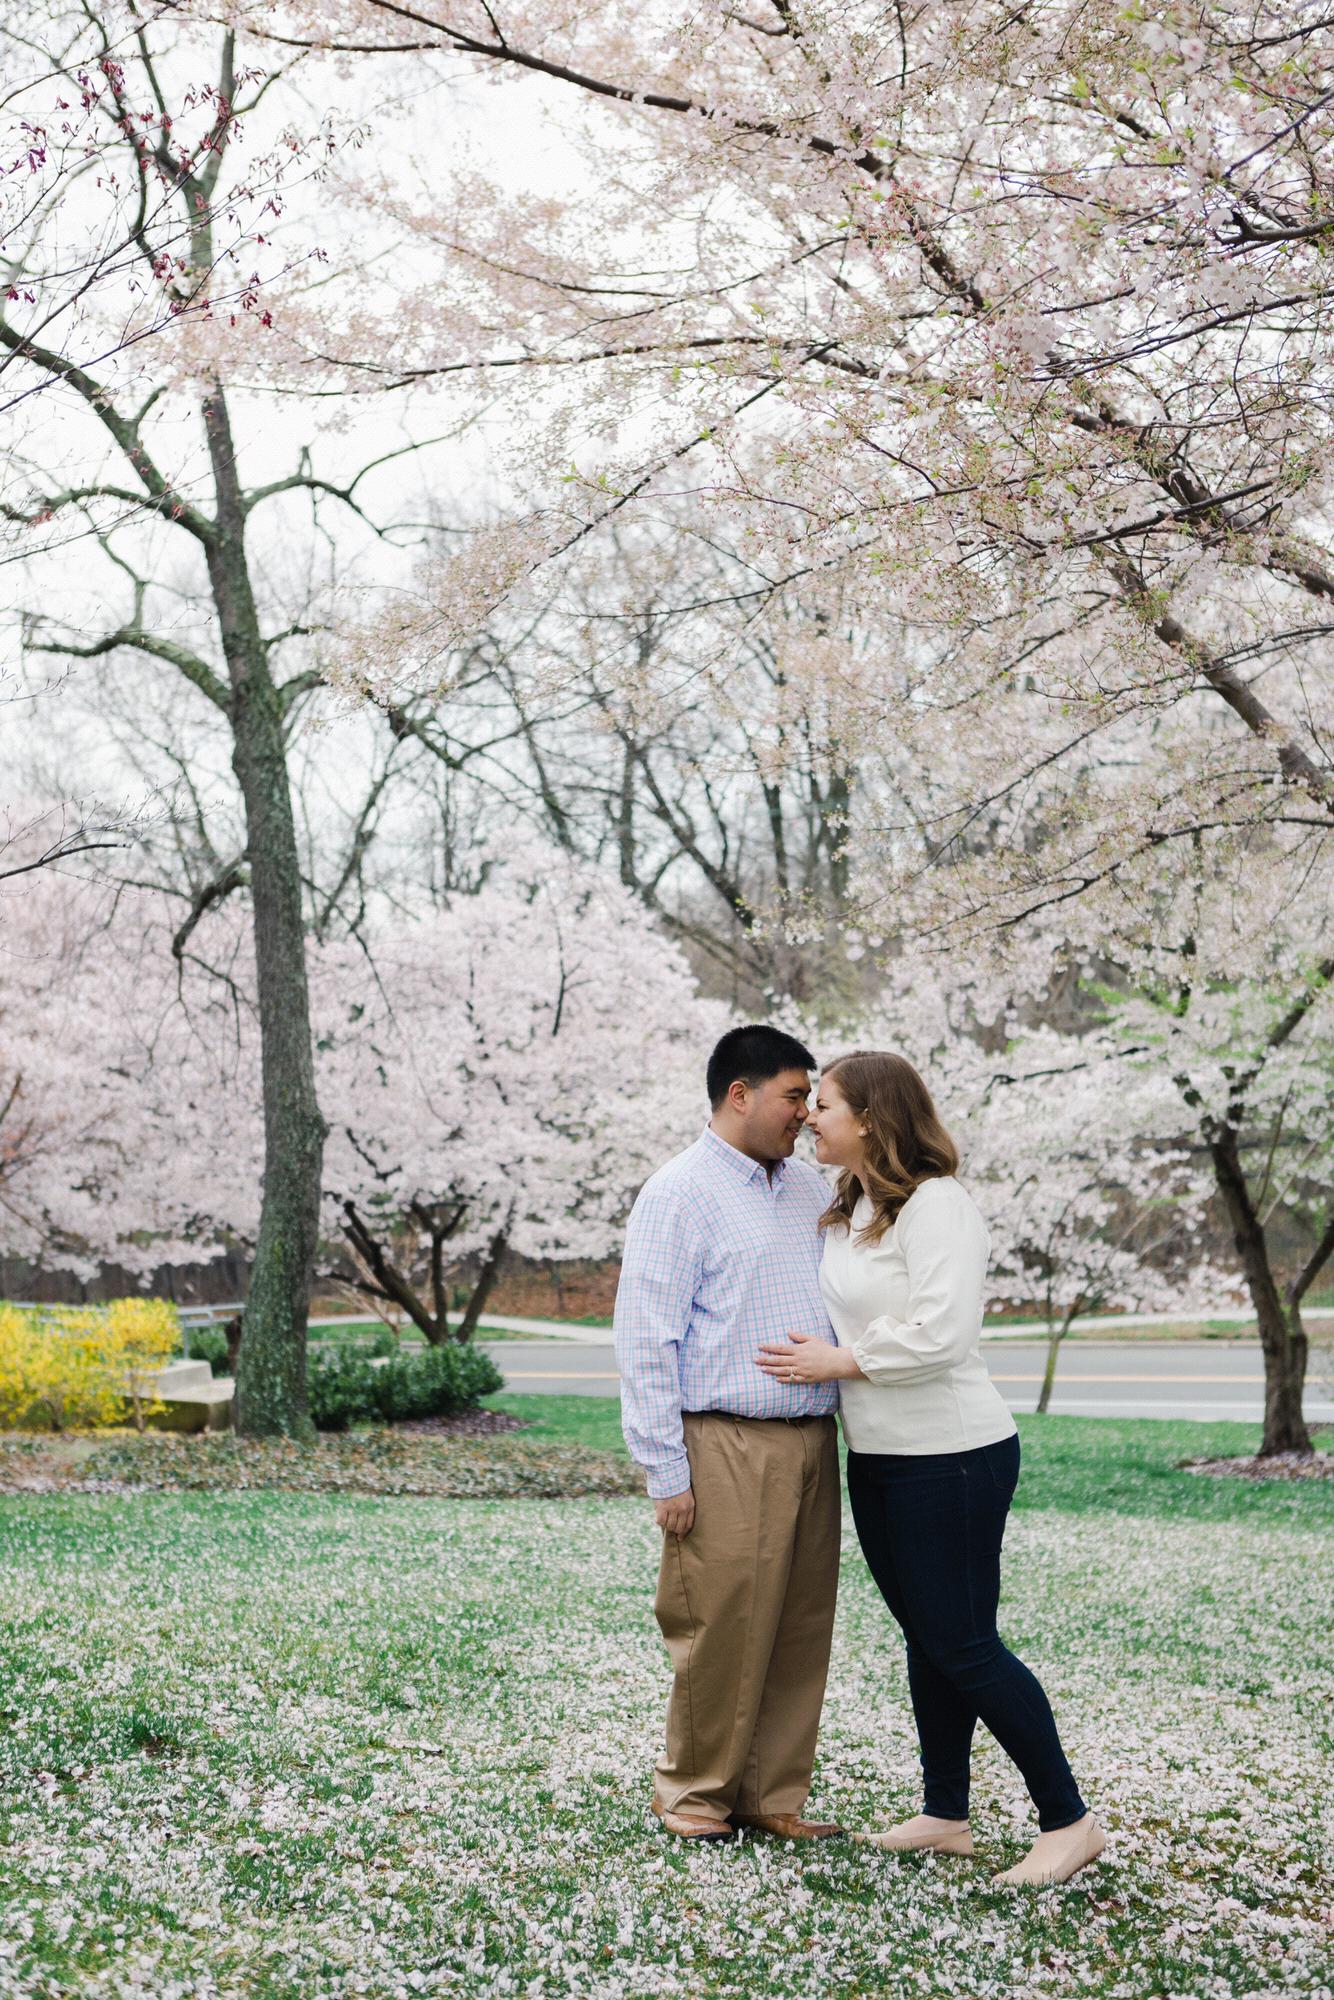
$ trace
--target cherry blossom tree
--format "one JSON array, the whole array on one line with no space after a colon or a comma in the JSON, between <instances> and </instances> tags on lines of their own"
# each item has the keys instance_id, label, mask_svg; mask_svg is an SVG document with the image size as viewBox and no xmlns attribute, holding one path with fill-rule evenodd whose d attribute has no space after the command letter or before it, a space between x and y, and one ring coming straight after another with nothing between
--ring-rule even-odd
<instances>
[{"instance_id":1,"label":"cherry blossom tree","mask_svg":"<svg viewBox=\"0 0 1334 2000\"><path fill-rule=\"evenodd\" d=\"M1062 1274L1058 1292L1118 1269L1113 1233L1140 1214L1131 1251L1160 1234L1160 1216L1178 1221L1135 1285L1139 1305L1178 1269L1198 1301L1206 1289L1189 1248L1207 1187L1236 1254L1230 1275L1216 1269L1214 1290L1244 1292L1256 1316L1266 1379L1263 1455L1311 1450L1302 1404L1309 1346L1301 1305L1334 1254L1334 1077L1328 1021L1333 964L1328 907L1311 892L1311 860L1303 846L1256 833L1246 840L1201 837L1180 847L1172 874L1146 860L1121 872L1121 906L1083 898L1010 938L1008 952L964 958L923 948L884 967L895 1007L880 1014L881 1031L942 1076L945 1098L966 1106L966 1126L982 1135L983 1176L1013 1208L998 1245L997 1268L1030 1285L1044 1232L1072 1225L1079 1253ZM1071 1031L1058 1036L1024 1026L1051 1008L1054 967L1067 978Z\"/></svg>"},{"instance_id":2,"label":"cherry blossom tree","mask_svg":"<svg viewBox=\"0 0 1334 2000\"><path fill-rule=\"evenodd\" d=\"M319 46L448 53L561 127L589 164L564 201L545 189L518 203L480 180L448 214L403 202L421 247L444 258L451 310L410 316L379 364L384 382L468 375L532 386L520 447L551 499L485 541L414 627L424 648L608 521L663 504L678 476L739 522L772 598L834 572L859 580L868 611L894 611L918 629L927 687L1002 714L1018 667L1062 713L1040 742L991 738L993 791L1004 797L1088 733L1177 702L1214 705L1254 739L1257 772L1231 813L1255 809L1271 773L1319 815L1331 810L1319 723L1280 672L1263 698L1246 671L1322 650L1333 583L1328 558L1329 342L1324 246L1334 226L1318 24L1239 7L1058 5L1019 21L996 0L942 8L664 6L628 34L619 8L474 4L401 10L383 0L290 12L267 31ZM974 771L964 768L960 811L975 807Z\"/></svg>"},{"instance_id":3,"label":"cherry blossom tree","mask_svg":"<svg viewBox=\"0 0 1334 2000\"><path fill-rule=\"evenodd\" d=\"M312 944L310 966L317 1086L331 1126L323 1163L321 1236L328 1273L407 1314L432 1342L469 1337L506 1250L537 1258L610 1255L636 1188L664 1155L689 1142L707 1115L702 1064L728 1017L721 1005L700 998L685 959L632 895L598 869L513 841L480 891L413 914L381 911L358 932ZM100 907L43 880L42 892L13 898L5 933L11 965L28 978L29 1006L0 1015L8 1096L0 1193L0 1248L93 1269L101 1256L142 1269L230 1246L254 1250L263 1227L262 1045L251 930L238 900L217 904L195 927L179 964L166 948L170 922L160 897L126 890ZM450 1286L464 1266L479 1269L461 1328L449 1326ZM62 1001L54 1021L41 1013L55 973ZM70 1050L76 1050L85 1087L70 1093Z\"/></svg>"},{"instance_id":4,"label":"cherry blossom tree","mask_svg":"<svg viewBox=\"0 0 1334 2000\"><path fill-rule=\"evenodd\" d=\"M1089 901L1078 920L1066 911L1053 945L1082 987L1089 1014L1118 1039L1117 1066L1172 1088L1181 1106L1182 1138L1208 1169L1235 1253L1235 1269L1255 1312L1265 1367L1264 1455L1311 1451L1302 1405L1309 1345L1301 1305L1334 1252L1334 1163L1330 1111L1334 1096L1328 1021L1334 944L1324 883L1325 852L1282 827L1240 834L1203 833L1176 846L1172 868L1142 864L1120 872L1121 904ZM1030 994L1046 971L1034 950L1029 960Z\"/></svg>"},{"instance_id":5,"label":"cherry blossom tree","mask_svg":"<svg viewBox=\"0 0 1334 2000\"><path fill-rule=\"evenodd\" d=\"M1225 929L1253 933L1237 946L1237 960L1247 968L1267 962L1265 976L1237 977L1199 963L1215 955L1198 942L1224 899L1187 878L1199 931L1184 931L1182 946L1143 954L1136 986L1105 996L1109 1019L1140 1064L1172 1078L1199 1152L1209 1165L1259 1331L1265 1366L1264 1454L1311 1451L1311 1438L1302 1411L1310 1342L1301 1311L1313 1285L1334 1257L1334 1043L1330 1028L1330 984L1334 969L1326 913L1299 925L1256 895L1240 913L1230 896Z\"/></svg>"},{"instance_id":6,"label":"cherry blossom tree","mask_svg":"<svg viewBox=\"0 0 1334 2000\"><path fill-rule=\"evenodd\" d=\"M1035 905L1117 886L1118 871L1203 827L1299 822L1320 840L1334 810L1329 759L1329 324L1324 247L1334 226L1318 24L1241 7L1057 5L1020 21L993 0L952 8L663 6L629 34L616 7L425 6L406 16L383 0L351 0L256 23L281 41L358 51L369 65L439 52L491 82L514 116L555 117L588 171L525 201L477 176L449 208L404 196L399 215L444 281L397 313L380 380L507 383L530 507L430 575L403 621L364 635L368 679L440 657L492 605L553 564L596 567L606 525L671 512L683 485L742 541L754 568L753 617L838 582L845 609L882 647L826 646L821 672L863 715L863 745L891 749L892 783L851 830L883 885L888 857L901 896L927 876L962 928L1023 923Z\"/></svg>"},{"instance_id":7,"label":"cherry blossom tree","mask_svg":"<svg viewBox=\"0 0 1334 2000\"><path fill-rule=\"evenodd\" d=\"M433 1343L452 1336L447 1317L451 1281L465 1262L478 1272L456 1338L469 1338L507 1250L529 1257L604 1257L614 1252L632 1194L664 1155L688 1143L707 1114L701 1064L726 1019L724 1009L699 997L685 961L629 893L598 870L532 852L512 855L481 891L418 919L369 928L363 938L324 946L313 959L321 1095L331 1121L325 1171L325 1233L355 1253L346 1281L403 1310Z\"/></svg>"},{"instance_id":8,"label":"cherry blossom tree","mask_svg":"<svg viewBox=\"0 0 1334 2000\"><path fill-rule=\"evenodd\" d=\"M966 1119L969 1156L996 1245L988 1280L994 1302L1028 1309L1036 1305L1046 1325L1047 1351L1036 1408L1041 1415L1049 1409L1062 1345L1077 1315L1109 1308L1186 1313L1215 1304L1236 1288L1199 1247L1211 1182L1183 1132L1182 1108L1167 1078L1151 1069L1126 1076L1116 1044L1095 1035L1058 1034L1049 1029L1018 1036L1005 1051L1005 1069L992 1071Z\"/></svg>"},{"instance_id":9,"label":"cherry blossom tree","mask_svg":"<svg viewBox=\"0 0 1334 2000\"><path fill-rule=\"evenodd\" d=\"M108 1259L145 1275L161 1262L192 1257L201 1232L188 1226L189 1144L177 1151L170 1118L156 1123L141 1088L142 1051L170 1006L169 956L155 957L163 920L160 903L47 867L5 884L0 897L0 1253L88 1278ZM174 1212L164 1225L160 1190L172 1187Z\"/></svg>"},{"instance_id":10,"label":"cherry blossom tree","mask_svg":"<svg viewBox=\"0 0 1334 2000\"><path fill-rule=\"evenodd\" d=\"M96 1083L118 1054L106 1014L89 1008L62 980L52 981L52 964L68 963L72 941L54 932L62 911L44 900L36 877L24 888L22 936L13 921L17 892L8 888L0 899L4 969L0 1003L0 1239L5 1253L39 1262L64 1262L81 1274L92 1274L98 1258L89 1246L98 1233L93 1160L107 1136L108 1107ZM78 1089L75 1078L88 1079L91 1089ZM33 907L40 899L46 903L40 914Z\"/></svg>"}]
</instances>

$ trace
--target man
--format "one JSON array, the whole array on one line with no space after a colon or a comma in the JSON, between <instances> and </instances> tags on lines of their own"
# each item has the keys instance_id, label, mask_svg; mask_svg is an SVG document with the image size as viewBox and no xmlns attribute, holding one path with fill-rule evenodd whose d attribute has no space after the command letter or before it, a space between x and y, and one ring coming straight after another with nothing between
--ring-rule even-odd
<instances>
[{"instance_id":1,"label":"man","mask_svg":"<svg viewBox=\"0 0 1334 2000\"><path fill-rule=\"evenodd\" d=\"M711 1117L700 1139L647 1180L630 1217L614 1317L626 1442L645 1471L663 1546L655 1610L674 1668L664 1751L657 1762L653 1809L669 1832L689 1839L727 1839L742 1825L793 1838L825 1838L842 1831L836 1825L803 1820L828 1663L837 1584L841 1515L832 1383L801 1385L772 1380L757 1367L757 1349L782 1328L833 1341L817 1282L820 1245L816 1224L830 1197L817 1171L790 1158L806 1115L813 1058L800 1042L770 1026L747 1026L724 1035L706 1068Z\"/></svg>"}]
</instances>

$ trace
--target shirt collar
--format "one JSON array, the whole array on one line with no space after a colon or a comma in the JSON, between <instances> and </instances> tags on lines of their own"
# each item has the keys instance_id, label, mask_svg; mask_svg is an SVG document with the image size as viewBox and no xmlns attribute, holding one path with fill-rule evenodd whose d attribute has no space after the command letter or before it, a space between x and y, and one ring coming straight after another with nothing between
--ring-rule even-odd
<instances>
[{"instance_id":1,"label":"shirt collar","mask_svg":"<svg viewBox=\"0 0 1334 2000\"><path fill-rule=\"evenodd\" d=\"M721 1138L710 1126L706 1125L700 1139L715 1158L723 1162L743 1180L749 1182L759 1177L767 1180L776 1189L784 1179L788 1163L784 1158L774 1162L772 1176L767 1173L764 1163L753 1159Z\"/></svg>"}]
</instances>

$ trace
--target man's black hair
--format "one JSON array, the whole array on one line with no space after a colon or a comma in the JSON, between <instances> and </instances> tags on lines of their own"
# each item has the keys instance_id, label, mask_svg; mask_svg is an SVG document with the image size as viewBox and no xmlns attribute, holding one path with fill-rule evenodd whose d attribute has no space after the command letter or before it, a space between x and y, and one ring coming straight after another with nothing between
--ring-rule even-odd
<instances>
[{"instance_id":1,"label":"man's black hair","mask_svg":"<svg viewBox=\"0 0 1334 2000\"><path fill-rule=\"evenodd\" d=\"M731 1084L738 1079L753 1087L788 1069L815 1069L815 1059L809 1050L791 1035L769 1025L753 1024L729 1030L718 1042L709 1059L706 1074L707 1089L711 1107L716 1110L725 1099Z\"/></svg>"}]
</instances>

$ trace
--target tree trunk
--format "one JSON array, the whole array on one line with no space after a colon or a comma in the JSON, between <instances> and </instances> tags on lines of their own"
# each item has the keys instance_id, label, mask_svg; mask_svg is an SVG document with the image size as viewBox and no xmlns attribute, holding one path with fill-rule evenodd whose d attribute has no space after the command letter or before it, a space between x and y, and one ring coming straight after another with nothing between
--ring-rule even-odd
<instances>
[{"instance_id":1,"label":"tree trunk","mask_svg":"<svg viewBox=\"0 0 1334 2000\"><path fill-rule=\"evenodd\" d=\"M428 1344L439 1345L443 1338L436 1319L418 1296L410 1280L397 1269L349 1198L342 1203L345 1219L342 1231L365 1268L367 1276L354 1275L345 1281L365 1296L396 1304L423 1335Z\"/></svg>"},{"instance_id":2,"label":"tree trunk","mask_svg":"<svg viewBox=\"0 0 1334 2000\"><path fill-rule=\"evenodd\" d=\"M465 1215L462 1204L443 1220L432 1220L428 1210L415 1206L415 1216L430 1233L431 1306L427 1305L408 1276L398 1270L350 1199L343 1201L343 1232L368 1275L346 1281L364 1294L395 1303L403 1310L433 1347L452 1341L466 1344L472 1337L486 1302L502 1268L508 1246L509 1220L494 1234L458 1327L449 1324L447 1275L442 1245L456 1232Z\"/></svg>"},{"instance_id":3,"label":"tree trunk","mask_svg":"<svg viewBox=\"0 0 1334 2000\"><path fill-rule=\"evenodd\" d=\"M829 893L836 909L841 912L848 900L850 891L850 873L847 850L848 825L851 809L851 784L845 773L836 769L825 787L821 813L820 836L827 859Z\"/></svg>"},{"instance_id":4,"label":"tree trunk","mask_svg":"<svg viewBox=\"0 0 1334 2000\"><path fill-rule=\"evenodd\" d=\"M620 785L615 821L620 880L625 887L633 892L638 890L635 817L635 762L629 746L623 749Z\"/></svg>"},{"instance_id":5,"label":"tree trunk","mask_svg":"<svg viewBox=\"0 0 1334 2000\"><path fill-rule=\"evenodd\" d=\"M1308 1339L1297 1307L1281 1313L1271 1337L1261 1323L1261 1339L1265 1360L1265 1416L1260 1456L1291 1452L1310 1455L1315 1448L1303 1412L1304 1390L1308 1358Z\"/></svg>"},{"instance_id":6,"label":"tree trunk","mask_svg":"<svg viewBox=\"0 0 1334 2000\"><path fill-rule=\"evenodd\" d=\"M1061 1338L1060 1332L1054 1327L1049 1326L1044 1374L1035 1413L1045 1415L1048 1411L1049 1403L1055 1380L1058 1355Z\"/></svg>"},{"instance_id":7,"label":"tree trunk","mask_svg":"<svg viewBox=\"0 0 1334 2000\"><path fill-rule=\"evenodd\" d=\"M1297 1305L1285 1308L1270 1262L1264 1229L1250 1196L1240 1158L1235 1129L1226 1125L1209 1140L1217 1184L1225 1203L1246 1282L1256 1314L1265 1370L1265 1412L1260 1457L1289 1452L1310 1455L1314 1447L1302 1411L1307 1358L1307 1340Z\"/></svg>"},{"instance_id":8,"label":"tree trunk","mask_svg":"<svg viewBox=\"0 0 1334 2000\"><path fill-rule=\"evenodd\" d=\"M224 1333L227 1345L227 1373L235 1380L239 1367L239 1358L243 1329L243 1315L238 1313L231 1316L225 1324Z\"/></svg>"},{"instance_id":9,"label":"tree trunk","mask_svg":"<svg viewBox=\"0 0 1334 2000\"><path fill-rule=\"evenodd\" d=\"M208 551L209 572L230 682L234 765L246 811L262 1062L264 1173L261 1215L238 1364L235 1426L245 1436L312 1436L306 1405L306 1340L309 1294L318 1234L324 1127L315 1092L300 869L292 809L281 700L269 671L244 546L245 519L225 398L217 386L204 401L203 414L217 498L217 534Z\"/></svg>"},{"instance_id":10,"label":"tree trunk","mask_svg":"<svg viewBox=\"0 0 1334 2000\"><path fill-rule=\"evenodd\" d=\"M1071 1305L1058 1326L1049 1315L1048 1320L1048 1339L1044 1375L1036 1408L1035 1414L1047 1414L1054 1385L1060 1347L1069 1330L1077 1306Z\"/></svg>"},{"instance_id":11,"label":"tree trunk","mask_svg":"<svg viewBox=\"0 0 1334 2000\"><path fill-rule=\"evenodd\" d=\"M508 1245L508 1221L494 1236L487 1252L478 1280L470 1296L462 1318L454 1333L455 1340L462 1345L472 1340L486 1302L503 1265Z\"/></svg>"}]
</instances>

